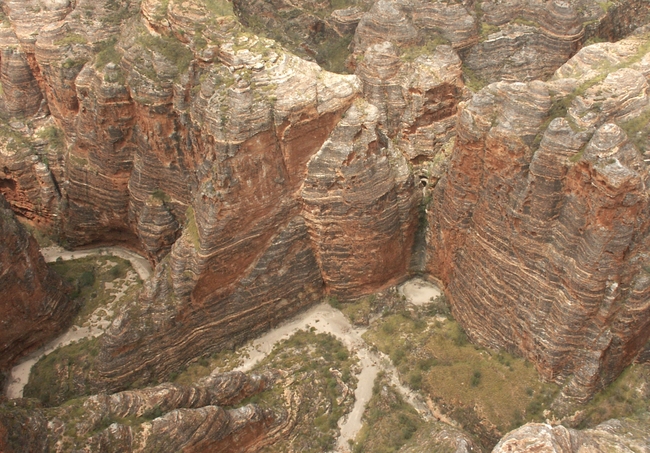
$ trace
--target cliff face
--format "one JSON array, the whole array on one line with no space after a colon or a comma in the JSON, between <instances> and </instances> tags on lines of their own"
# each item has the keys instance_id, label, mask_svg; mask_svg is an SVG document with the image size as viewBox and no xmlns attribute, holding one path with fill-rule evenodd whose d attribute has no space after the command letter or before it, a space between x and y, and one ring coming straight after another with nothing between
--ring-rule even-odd
<instances>
[{"instance_id":1,"label":"cliff face","mask_svg":"<svg viewBox=\"0 0 650 453\"><path fill-rule=\"evenodd\" d=\"M572 375L564 395L584 399L613 380L642 349L650 336L650 274L648 268L650 182L645 152L648 131L647 35L641 34L616 44L601 44L586 48L558 70L552 82L495 83L480 91L460 110L456 143L449 170L437 188L429 218L432 227L429 237L430 255L428 269L444 281L455 317L465 326L471 338L480 344L517 351L533 362L545 378L559 382ZM603 73L603 67L614 67L610 73Z\"/></svg>"},{"instance_id":2,"label":"cliff face","mask_svg":"<svg viewBox=\"0 0 650 453\"><path fill-rule=\"evenodd\" d=\"M0 30L1 134L0 189L17 213L53 230L72 246L120 242L144 253L157 267L138 303L124 308L102 340L97 387L111 390L165 376L198 355L233 346L281 321L327 293L353 299L403 278L408 268L422 199L413 178L443 175L448 151L455 149L449 170L437 188L428 219L429 273L444 281L457 317L478 343L521 351L552 381L574 376L566 394L581 398L611 381L648 341L648 174L643 154L647 145L647 36L585 48L546 82L529 81L550 74L590 37L624 35L646 16L648 2L620 1L610 10L587 2L431 2L379 0L375 2L233 2L243 22L262 10L269 25L290 24L288 35L307 41L305 53L318 60L330 36L352 43L348 67L355 75L335 74L285 51L276 42L250 34L231 14L231 3L205 0L4 2ZM494 83L472 97L462 82L462 64L482 78L528 81ZM326 19L314 13L325 7Z\"/></svg>"},{"instance_id":3,"label":"cliff face","mask_svg":"<svg viewBox=\"0 0 650 453\"><path fill-rule=\"evenodd\" d=\"M2 315L0 338L0 371L9 368L16 360L55 336L70 322L76 311L76 305L69 301L67 295L69 289L55 272L48 268L35 241L17 220L4 198L0 195L0 262L0 311Z\"/></svg>"}]
</instances>

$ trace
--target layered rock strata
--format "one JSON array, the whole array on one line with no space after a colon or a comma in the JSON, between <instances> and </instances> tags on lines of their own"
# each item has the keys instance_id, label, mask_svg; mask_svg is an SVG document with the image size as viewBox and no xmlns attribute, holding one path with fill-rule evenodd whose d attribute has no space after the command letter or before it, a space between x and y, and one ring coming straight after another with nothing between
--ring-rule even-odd
<instances>
[{"instance_id":1,"label":"layered rock strata","mask_svg":"<svg viewBox=\"0 0 650 453\"><path fill-rule=\"evenodd\" d=\"M130 452L149 452L258 451L291 429L293 421L284 410L276 412L250 404L236 408L222 407L238 405L243 399L268 389L275 382L275 376L271 374L249 376L236 372L207 376L191 387L167 384L108 395L95 395L70 405L49 409L29 407L29 400L18 400L20 404L3 407L0 413L0 448L8 453L22 451L26 445L30 451L86 451L110 453L119 451Z\"/></svg>"},{"instance_id":2,"label":"layered rock strata","mask_svg":"<svg viewBox=\"0 0 650 453\"><path fill-rule=\"evenodd\" d=\"M398 49L389 41L369 46L357 68L357 74L362 83L362 87L365 99L378 108L379 120L389 137L394 138L397 145L410 161L415 163L435 158L442 146L454 136L454 128L457 106L465 94L461 74L461 61L456 53L448 46L438 46L431 55L400 56Z\"/></svg>"},{"instance_id":3,"label":"layered rock strata","mask_svg":"<svg viewBox=\"0 0 650 453\"><path fill-rule=\"evenodd\" d=\"M160 378L197 355L237 344L285 318L328 292L356 298L401 276L406 270L415 220L413 186L406 162L388 145L378 125L373 126L376 138L353 168L361 176L365 164L373 166L357 186L348 187L345 198L358 200L356 208L336 219L355 276L324 274L330 265L319 252L330 248L329 237L313 233L330 229L330 218L303 211L303 183L308 176L308 163L315 154L337 153L322 146L362 89L357 76L327 73L316 65L287 53L272 41L246 33L232 15L210 1L172 2L162 5L155 1L62 3L50 15L9 2L6 9L13 25L5 30L7 46L19 45L29 65L8 72L8 80L25 80L23 92L39 88L46 106L31 123L9 122L10 145L2 156L2 189L19 213L49 226L72 246L119 242L144 253L159 267L136 307L126 307L102 341L100 388L118 389L133 381ZM387 176L381 203L388 213L384 224L376 225L367 216L364 230L374 235L369 247L388 260L400 256L386 268L354 259L358 234L348 228L359 220L350 218L378 201L370 177L375 170ZM412 123L437 105L437 97L428 103L414 93ZM320 167L319 171L337 172L344 163L331 161L332 168ZM315 197L326 196L329 188L321 187ZM419 87L428 92L441 81ZM25 24L38 31L28 37ZM446 117L454 111L442 103ZM33 106L20 115L35 115Z\"/></svg>"},{"instance_id":4,"label":"layered rock strata","mask_svg":"<svg viewBox=\"0 0 650 453\"><path fill-rule=\"evenodd\" d=\"M544 378L560 382L571 376L564 395L583 400L613 380L642 349L650 336L650 274L648 270L650 179L642 141L635 136L648 137L647 35L642 34L616 44L602 44L586 48L558 71L553 82L495 83L477 93L459 112L458 135L449 170L436 188L431 216L429 271L443 280L454 313L474 341L489 347L518 351L534 363ZM601 71L612 62L616 69L606 76Z\"/></svg>"},{"instance_id":5,"label":"layered rock strata","mask_svg":"<svg viewBox=\"0 0 650 453\"><path fill-rule=\"evenodd\" d=\"M340 297L371 292L375 288L391 283L407 268L416 222L417 197L413 196L414 186L407 162L404 157L378 127L379 114L377 108L364 102L357 102L348 111L321 149L310 161L307 175L302 191L307 226L315 246L324 282L332 293Z\"/></svg>"},{"instance_id":6,"label":"layered rock strata","mask_svg":"<svg viewBox=\"0 0 650 453\"><path fill-rule=\"evenodd\" d=\"M17 220L8 203L0 196L0 263L0 311L2 315L0 334L0 370L6 370L22 356L41 345L61 332L70 322L78 307L68 299L67 294L70 290L57 274L47 266L34 239Z\"/></svg>"},{"instance_id":7,"label":"layered rock strata","mask_svg":"<svg viewBox=\"0 0 650 453\"><path fill-rule=\"evenodd\" d=\"M243 22L253 27L257 32L270 34L301 56L312 57L325 66L350 55L346 65L336 64L337 71L354 70L369 47L387 41L402 50L415 47L425 47L428 54L440 43L450 44L462 57L467 78L477 85L503 80L512 81L527 81L547 78L585 44L595 40L620 40L647 21L650 8L647 3L639 0L627 0L614 2L522 0L467 2L409 0L353 1L337 4L348 8L332 11L333 5L328 1L287 2L282 0L245 2L235 0L235 10Z\"/></svg>"}]
</instances>

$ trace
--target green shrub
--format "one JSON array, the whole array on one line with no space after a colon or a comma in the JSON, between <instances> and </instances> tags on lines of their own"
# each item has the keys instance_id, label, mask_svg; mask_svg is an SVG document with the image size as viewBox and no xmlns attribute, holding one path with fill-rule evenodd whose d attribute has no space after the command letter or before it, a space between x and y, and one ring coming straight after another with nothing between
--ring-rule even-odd
<instances>
[{"instance_id":1,"label":"green shrub","mask_svg":"<svg viewBox=\"0 0 650 453\"><path fill-rule=\"evenodd\" d=\"M476 387L480 384L481 378L482 375L480 371L476 370L473 374L470 381L472 387Z\"/></svg>"},{"instance_id":2,"label":"green shrub","mask_svg":"<svg viewBox=\"0 0 650 453\"><path fill-rule=\"evenodd\" d=\"M78 285L81 289L82 288L88 287L93 285L95 281L95 275L94 270L87 270L82 273L79 277L78 281Z\"/></svg>"}]
</instances>

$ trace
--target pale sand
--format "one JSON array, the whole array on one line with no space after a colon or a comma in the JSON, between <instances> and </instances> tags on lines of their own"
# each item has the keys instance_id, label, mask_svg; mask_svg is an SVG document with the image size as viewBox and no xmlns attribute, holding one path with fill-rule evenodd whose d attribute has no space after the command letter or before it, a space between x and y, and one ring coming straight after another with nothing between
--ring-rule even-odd
<instances>
[{"instance_id":1,"label":"pale sand","mask_svg":"<svg viewBox=\"0 0 650 453\"><path fill-rule=\"evenodd\" d=\"M406 297L407 301L415 305L423 305L429 303L433 299L442 295L440 288L434 284L420 278L415 278L406 282L399 287L399 292Z\"/></svg>"}]
</instances>

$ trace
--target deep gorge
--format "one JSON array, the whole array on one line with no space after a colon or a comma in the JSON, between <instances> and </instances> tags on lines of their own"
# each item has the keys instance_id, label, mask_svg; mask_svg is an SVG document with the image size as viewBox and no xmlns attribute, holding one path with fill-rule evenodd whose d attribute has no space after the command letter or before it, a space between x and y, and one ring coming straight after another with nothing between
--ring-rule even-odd
<instances>
[{"instance_id":1,"label":"deep gorge","mask_svg":"<svg viewBox=\"0 0 650 453\"><path fill-rule=\"evenodd\" d=\"M99 287L129 274L92 263L93 282L45 264L35 239L73 249L121 245L147 258L154 270L136 294L117 305L104 333L51 365L54 375L45 406L39 388L18 403L0 399L0 451L329 451L326 434L302 445L298 433L313 425L332 435L353 402L344 390L354 387L355 353L314 332L284 342L286 349L324 363L307 370L277 351L259 374L215 374L200 380L175 381L202 362L212 366L249 341L325 299L369 332L366 339L398 369L401 379L444 415L433 425L418 420L384 376L369 407L400 409L407 434L400 451L428 451L436 445L455 451L505 451L525 451L531 438L571 438L574 446L552 450L649 448L647 408L601 428L576 415L620 377L640 372L638 398L647 397L650 348L650 97L649 3L637 0L607 2L362 0L337 1L115 0L4 0L0 28L0 254L1 370L4 375L21 359L69 328ZM429 368L448 359L429 345L449 343L470 355L472 348L510 370L529 364L539 377L528 395L540 408L526 410L504 429L460 401L455 405L430 393ZM410 306L395 288L415 276L440 285L445 295L426 308ZM487 365L475 365L469 391L487 382ZM298 393L277 390L314 376ZM554 420L553 426L529 424L506 435L527 421ZM364 439L353 451L379 451ZM619 429L637 433L632 440L613 434ZM394 344L384 343L380 332L395 336Z\"/></svg>"}]
</instances>

